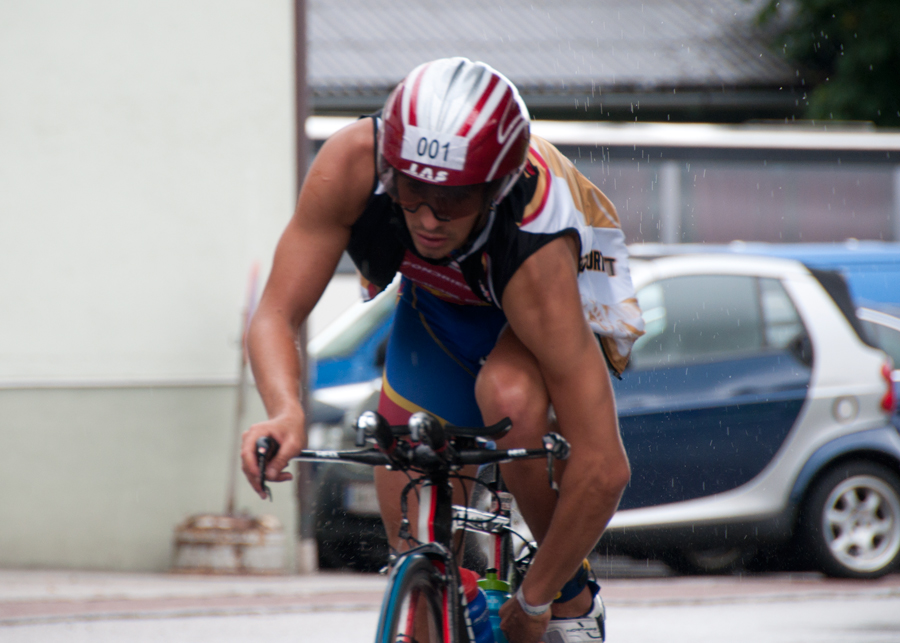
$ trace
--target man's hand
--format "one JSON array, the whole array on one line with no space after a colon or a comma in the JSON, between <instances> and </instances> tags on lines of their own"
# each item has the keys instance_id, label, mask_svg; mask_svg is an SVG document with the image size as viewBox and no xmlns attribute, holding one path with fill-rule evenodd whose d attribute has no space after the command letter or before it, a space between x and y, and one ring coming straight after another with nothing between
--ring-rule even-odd
<instances>
[{"instance_id":1,"label":"man's hand","mask_svg":"<svg viewBox=\"0 0 900 643\"><path fill-rule=\"evenodd\" d=\"M551 618L551 610L548 609L545 613L538 616L530 616L523 611L514 595L500 608L499 613L501 617L501 628L510 643L537 643L545 632Z\"/></svg>"},{"instance_id":2,"label":"man's hand","mask_svg":"<svg viewBox=\"0 0 900 643\"><path fill-rule=\"evenodd\" d=\"M241 455L242 469L250 484L263 500L267 497L260 485L260 474L257 463L256 442L258 438L267 436L275 439L280 445L277 455L272 459L266 468L266 480L273 482L280 482L292 480L292 474L284 470L290 460L302 450L305 441L304 418L302 414L298 417L278 417L252 426L243 433Z\"/></svg>"}]
</instances>

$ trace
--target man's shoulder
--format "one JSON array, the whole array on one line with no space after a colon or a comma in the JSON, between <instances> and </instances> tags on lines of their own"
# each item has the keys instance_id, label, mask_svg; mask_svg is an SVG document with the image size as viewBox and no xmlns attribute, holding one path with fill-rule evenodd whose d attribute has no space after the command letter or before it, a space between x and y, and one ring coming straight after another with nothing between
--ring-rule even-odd
<instances>
[{"instance_id":1,"label":"man's shoulder","mask_svg":"<svg viewBox=\"0 0 900 643\"><path fill-rule=\"evenodd\" d=\"M340 129L327 139L322 148L320 153L324 153L345 165L360 166L371 170L370 175L374 177L375 149L375 129L374 118L362 118Z\"/></svg>"},{"instance_id":2,"label":"man's shoulder","mask_svg":"<svg viewBox=\"0 0 900 643\"><path fill-rule=\"evenodd\" d=\"M376 184L374 127L372 119L362 119L343 128L331 136L318 152L304 182L304 191L311 198L318 202L323 214L348 226L352 225L362 213Z\"/></svg>"},{"instance_id":3,"label":"man's shoulder","mask_svg":"<svg viewBox=\"0 0 900 643\"><path fill-rule=\"evenodd\" d=\"M520 224L524 230L546 231L547 226L562 225L571 225L575 216L582 225L599 228L620 228L619 218L614 205L604 193L576 168L574 163L552 144L539 136L532 136L531 144L524 178L533 185L528 201L523 206Z\"/></svg>"}]
</instances>

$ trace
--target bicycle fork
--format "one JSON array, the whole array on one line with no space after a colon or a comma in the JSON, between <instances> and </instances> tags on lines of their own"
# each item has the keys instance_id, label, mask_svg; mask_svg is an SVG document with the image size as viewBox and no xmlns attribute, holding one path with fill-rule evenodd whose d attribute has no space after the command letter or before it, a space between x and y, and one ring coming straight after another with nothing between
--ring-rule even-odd
<instances>
[{"instance_id":1,"label":"bicycle fork","mask_svg":"<svg viewBox=\"0 0 900 643\"><path fill-rule=\"evenodd\" d=\"M454 513L452 503L453 490L448 476L439 474L425 481L419 490L419 503L417 521L417 540L422 543L415 551L419 551L430 557L432 565L444 576L444 586L441 596L443 639L444 643L469 643L475 640L466 605L464 590L456 574L456 567L452 559L452 540L454 521Z\"/></svg>"}]
</instances>

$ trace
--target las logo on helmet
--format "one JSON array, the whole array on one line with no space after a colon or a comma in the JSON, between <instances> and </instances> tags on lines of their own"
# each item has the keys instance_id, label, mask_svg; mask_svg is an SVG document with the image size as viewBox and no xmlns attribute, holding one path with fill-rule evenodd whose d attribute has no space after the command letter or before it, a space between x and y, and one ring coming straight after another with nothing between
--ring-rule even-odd
<instances>
[{"instance_id":1,"label":"las logo on helmet","mask_svg":"<svg viewBox=\"0 0 900 643\"><path fill-rule=\"evenodd\" d=\"M447 171L440 170L435 173L430 167L425 166L420 168L417 163L411 163L405 172L421 180L437 183L446 181L448 177Z\"/></svg>"}]
</instances>

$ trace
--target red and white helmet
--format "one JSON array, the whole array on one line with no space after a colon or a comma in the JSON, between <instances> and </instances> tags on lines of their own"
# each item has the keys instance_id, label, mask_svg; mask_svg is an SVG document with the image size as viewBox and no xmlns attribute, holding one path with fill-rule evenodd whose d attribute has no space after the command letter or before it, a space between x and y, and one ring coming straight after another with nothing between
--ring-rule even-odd
<instances>
[{"instance_id":1,"label":"red and white helmet","mask_svg":"<svg viewBox=\"0 0 900 643\"><path fill-rule=\"evenodd\" d=\"M380 179L389 193L393 190L393 169L418 180L438 185L455 186L486 183L501 179L497 194L492 198L495 204L502 200L521 173L526 161L530 137L528 111L515 86L504 76L486 64L457 57L437 60L418 66L391 92L382 111L383 123L378 135L378 171Z\"/></svg>"}]
</instances>

